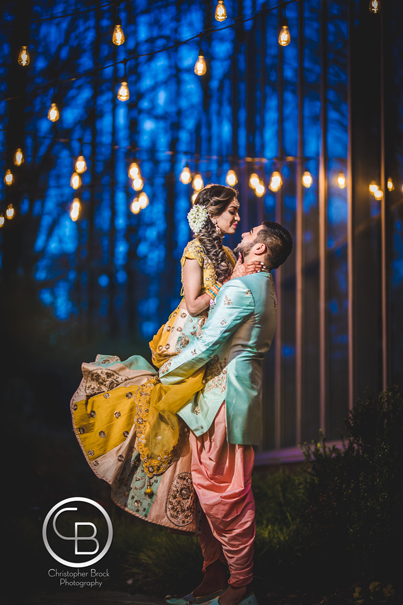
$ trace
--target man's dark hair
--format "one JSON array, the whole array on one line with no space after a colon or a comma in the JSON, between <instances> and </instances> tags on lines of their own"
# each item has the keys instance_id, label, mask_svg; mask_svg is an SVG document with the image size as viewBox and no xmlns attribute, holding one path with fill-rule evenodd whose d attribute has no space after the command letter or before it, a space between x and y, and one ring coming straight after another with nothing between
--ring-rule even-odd
<instances>
[{"instance_id":1,"label":"man's dark hair","mask_svg":"<svg viewBox=\"0 0 403 605\"><path fill-rule=\"evenodd\" d=\"M293 248L293 243L291 235L287 229L278 223L270 221L263 221L262 223L263 229L260 229L256 238L255 243L265 243L268 251L267 255L271 270L277 268L286 261Z\"/></svg>"}]
</instances>

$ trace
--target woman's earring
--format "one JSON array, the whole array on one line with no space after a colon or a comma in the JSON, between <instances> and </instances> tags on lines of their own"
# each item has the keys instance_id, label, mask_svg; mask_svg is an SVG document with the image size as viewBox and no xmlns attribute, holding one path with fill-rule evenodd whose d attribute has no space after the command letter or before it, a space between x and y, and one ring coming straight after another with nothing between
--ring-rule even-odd
<instances>
[{"instance_id":1,"label":"woman's earring","mask_svg":"<svg viewBox=\"0 0 403 605\"><path fill-rule=\"evenodd\" d=\"M220 227L218 226L217 219L213 220L213 223L215 227L216 232L220 234L222 233Z\"/></svg>"}]
</instances>

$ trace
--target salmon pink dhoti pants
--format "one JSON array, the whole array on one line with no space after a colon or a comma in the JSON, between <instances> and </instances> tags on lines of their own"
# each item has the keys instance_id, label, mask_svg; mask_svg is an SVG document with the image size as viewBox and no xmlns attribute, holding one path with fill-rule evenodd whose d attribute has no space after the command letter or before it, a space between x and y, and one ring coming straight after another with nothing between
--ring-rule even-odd
<instances>
[{"instance_id":1,"label":"salmon pink dhoti pants","mask_svg":"<svg viewBox=\"0 0 403 605\"><path fill-rule=\"evenodd\" d=\"M204 434L198 437L190 430L190 444L192 452L192 464L191 468L192 480L203 511L202 526L201 533L199 537L204 559L203 573L210 564L219 559L229 567L230 574L229 585L236 587L247 586L252 580L254 542L255 536L255 505L251 485L251 478L254 462L254 451L251 445L228 444L226 438L226 417L224 400L209 430Z\"/></svg>"}]
</instances>

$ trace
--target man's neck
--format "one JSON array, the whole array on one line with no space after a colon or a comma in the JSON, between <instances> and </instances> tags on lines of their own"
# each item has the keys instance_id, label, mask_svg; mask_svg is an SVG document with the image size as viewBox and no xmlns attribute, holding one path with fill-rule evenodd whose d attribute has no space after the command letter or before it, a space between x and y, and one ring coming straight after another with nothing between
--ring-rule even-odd
<instances>
[{"instance_id":1,"label":"man's neck","mask_svg":"<svg viewBox=\"0 0 403 605\"><path fill-rule=\"evenodd\" d=\"M257 262L263 263L267 272L271 270L265 262L265 258L261 255L256 255L252 253L247 255L244 258L244 263Z\"/></svg>"}]
</instances>

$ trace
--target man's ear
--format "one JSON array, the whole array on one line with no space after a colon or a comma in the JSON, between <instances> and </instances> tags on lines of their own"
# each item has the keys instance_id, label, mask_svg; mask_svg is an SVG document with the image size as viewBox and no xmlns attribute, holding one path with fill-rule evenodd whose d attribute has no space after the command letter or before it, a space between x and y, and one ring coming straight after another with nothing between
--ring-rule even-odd
<instances>
[{"instance_id":1,"label":"man's ear","mask_svg":"<svg viewBox=\"0 0 403 605\"><path fill-rule=\"evenodd\" d=\"M254 251L253 249L254 254L259 255L266 255L267 251L267 246L265 243L261 242L260 242L254 246Z\"/></svg>"}]
</instances>

